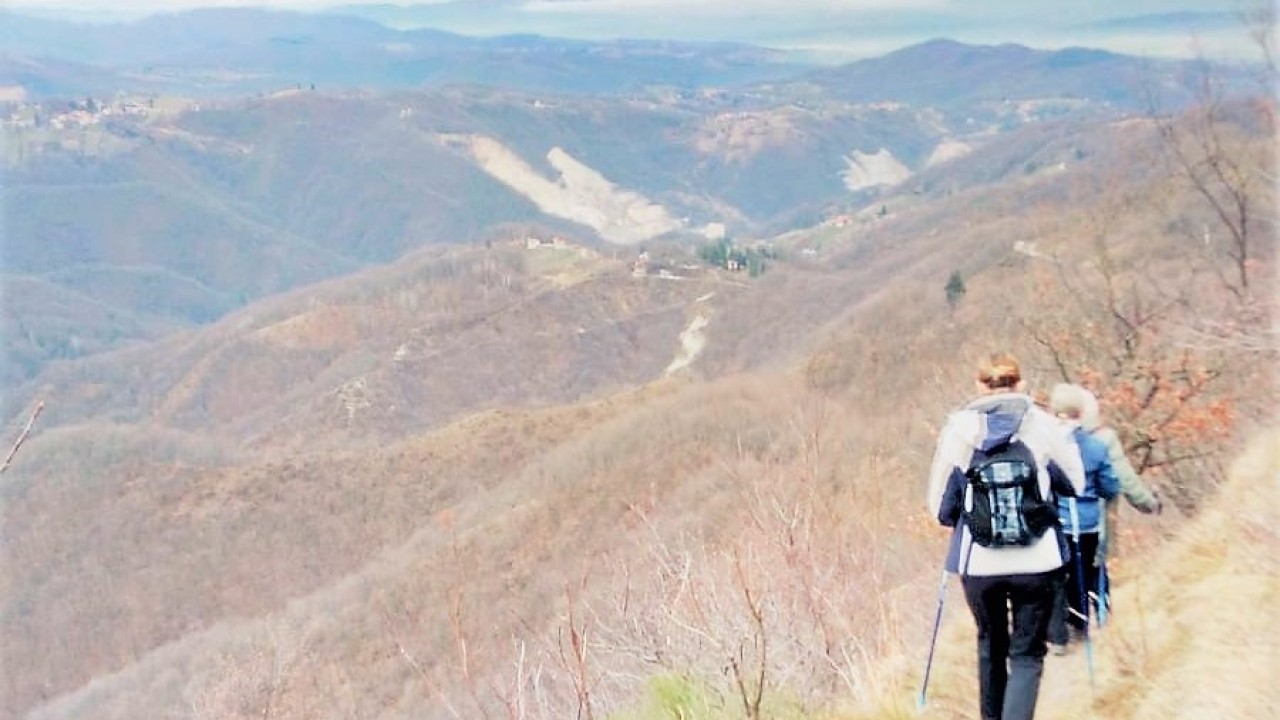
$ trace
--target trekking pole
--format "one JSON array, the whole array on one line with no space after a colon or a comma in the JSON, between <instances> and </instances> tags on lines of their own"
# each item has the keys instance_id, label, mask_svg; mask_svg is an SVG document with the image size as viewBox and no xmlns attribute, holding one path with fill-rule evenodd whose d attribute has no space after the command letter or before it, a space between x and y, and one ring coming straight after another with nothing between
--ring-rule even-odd
<instances>
[{"instance_id":1,"label":"trekking pole","mask_svg":"<svg viewBox=\"0 0 1280 720\"><path fill-rule=\"evenodd\" d=\"M939 588L936 612L922 686L918 700L918 705L921 710L926 706L927 690L943 612L949 574L944 567Z\"/></svg>"},{"instance_id":2,"label":"trekking pole","mask_svg":"<svg viewBox=\"0 0 1280 720\"><path fill-rule=\"evenodd\" d=\"M1106 564L1107 550L1108 543L1103 541L1109 537L1109 531L1107 527L1108 516L1105 505L1100 515L1099 537L1100 541L1099 548L1095 560L1098 569L1097 582L1091 597L1097 612L1097 626L1101 629L1105 627L1109 619L1110 609L1110 587L1109 576Z\"/></svg>"},{"instance_id":3,"label":"trekking pole","mask_svg":"<svg viewBox=\"0 0 1280 720\"><path fill-rule=\"evenodd\" d=\"M1092 648L1089 630L1089 622L1087 611L1089 600L1083 573L1084 568L1081 550L1079 516L1075 498L1068 498L1070 512L1072 524L1072 534L1074 545L1074 555L1077 580L1081 603L1079 616L1083 623L1083 632L1091 691L1096 689Z\"/></svg>"},{"instance_id":4,"label":"trekking pole","mask_svg":"<svg viewBox=\"0 0 1280 720\"><path fill-rule=\"evenodd\" d=\"M1103 628L1107 623L1110 609L1109 604L1110 604L1109 579L1105 562L1099 563L1098 581L1096 592L1093 596L1094 605L1097 611L1098 627Z\"/></svg>"}]
</instances>

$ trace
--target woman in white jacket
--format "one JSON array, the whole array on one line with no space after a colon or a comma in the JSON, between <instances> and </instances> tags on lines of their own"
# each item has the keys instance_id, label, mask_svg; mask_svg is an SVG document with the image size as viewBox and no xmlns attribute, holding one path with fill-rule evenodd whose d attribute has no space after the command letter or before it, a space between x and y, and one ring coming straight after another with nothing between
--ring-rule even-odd
<instances>
[{"instance_id":1,"label":"woman in white jacket","mask_svg":"<svg viewBox=\"0 0 1280 720\"><path fill-rule=\"evenodd\" d=\"M1056 421L1022 392L1021 370L1015 357L998 353L980 366L978 376L979 397L949 417L940 435L931 471L928 495L928 507L941 523L954 528L946 570L960 574L966 597L977 626L981 718L985 720L1032 720L1046 652L1047 631L1055 593L1066 559L1066 543L1053 519L1033 523L1028 543L1002 546L980 544L963 518L974 504L968 471L986 457L1015 445L1028 456L1040 498L1051 509L1054 495L1074 495L1083 491L1085 481L1079 450L1061 433Z\"/></svg>"}]
</instances>

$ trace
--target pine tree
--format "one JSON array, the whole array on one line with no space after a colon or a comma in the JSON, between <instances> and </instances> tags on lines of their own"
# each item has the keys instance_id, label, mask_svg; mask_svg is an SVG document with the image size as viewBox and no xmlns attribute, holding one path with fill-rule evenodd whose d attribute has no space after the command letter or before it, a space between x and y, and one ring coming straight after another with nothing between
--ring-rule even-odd
<instances>
[{"instance_id":1,"label":"pine tree","mask_svg":"<svg viewBox=\"0 0 1280 720\"><path fill-rule=\"evenodd\" d=\"M946 298L949 306L953 311L957 305L966 292L966 287L963 278L957 269L951 275L945 287Z\"/></svg>"}]
</instances>

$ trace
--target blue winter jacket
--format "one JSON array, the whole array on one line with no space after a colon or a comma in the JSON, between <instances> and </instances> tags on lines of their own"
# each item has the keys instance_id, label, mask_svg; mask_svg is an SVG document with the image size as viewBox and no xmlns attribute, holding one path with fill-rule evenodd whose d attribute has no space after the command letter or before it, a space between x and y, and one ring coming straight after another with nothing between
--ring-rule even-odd
<instances>
[{"instance_id":1,"label":"blue winter jacket","mask_svg":"<svg viewBox=\"0 0 1280 720\"><path fill-rule=\"evenodd\" d=\"M1107 445L1077 426L1071 430L1070 436L1078 446L1085 473L1085 490L1075 500L1079 521L1078 533L1095 533L1100 531L1105 501L1114 497L1120 492L1120 482L1111 464ZM1057 506L1060 523L1068 536L1076 533L1077 529L1073 521L1069 498L1058 496Z\"/></svg>"}]
</instances>

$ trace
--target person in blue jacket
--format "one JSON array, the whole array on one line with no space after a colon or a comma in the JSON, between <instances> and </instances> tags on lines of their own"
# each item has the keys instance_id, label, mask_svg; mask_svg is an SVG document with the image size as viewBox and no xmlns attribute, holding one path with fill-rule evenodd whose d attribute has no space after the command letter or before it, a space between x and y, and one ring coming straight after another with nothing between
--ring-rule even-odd
<instances>
[{"instance_id":1,"label":"person in blue jacket","mask_svg":"<svg viewBox=\"0 0 1280 720\"><path fill-rule=\"evenodd\" d=\"M1056 495L1082 492L1085 479L1080 454L1052 417L1023 393L1020 367L1015 357L997 353L981 364L978 373L979 397L950 415L940 433L930 473L927 501L930 512L944 525L954 528L945 569L961 576L964 594L976 624L980 715L984 720L1033 720L1047 647L1047 631L1066 556L1066 544L1053 518L1053 506L1045 504L1049 522L1029 544L998 547L980 545L963 517L973 503L968 473L979 457L1014 440L1027 448L1033 458L1039 497L1046 502Z\"/></svg>"},{"instance_id":2,"label":"person in blue jacket","mask_svg":"<svg viewBox=\"0 0 1280 720\"><path fill-rule=\"evenodd\" d=\"M1099 593L1099 567L1096 561L1102 527L1105 520L1106 502L1120 493L1120 482L1112 466L1107 445L1080 426L1087 402L1085 389L1075 384L1058 384L1053 388L1049 402L1050 408L1061 424L1061 430L1078 448L1085 475L1085 489L1074 498L1057 497L1059 519L1068 543L1070 554L1066 575L1059 587L1049 630L1049 641L1056 655L1065 654L1072 630L1080 636L1087 632L1090 614L1089 596L1097 597Z\"/></svg>"},{"instance_id":3,"label":"person in blue jacket","mask_svg":"<svg viewBox=\"0 0 1280 720\"><path fill-rule=\"evenodd\" d=\"M1162 514L1163 504L1157 491L1143 482L1126 455L1124 446L1116 430L1105 423L1101 417L1098 398L1086 388L1083 392L1083 412L1080 418L1080 426L1093 437L1107 446L1111 465L1120 485L1120 495L1107 502L1099 538L1099 546L1095 564L1101 566L1115 549L1119 514L1119 498L1123 497L1131 507L1143 514Z\"/></svg>"}]
</instances>

